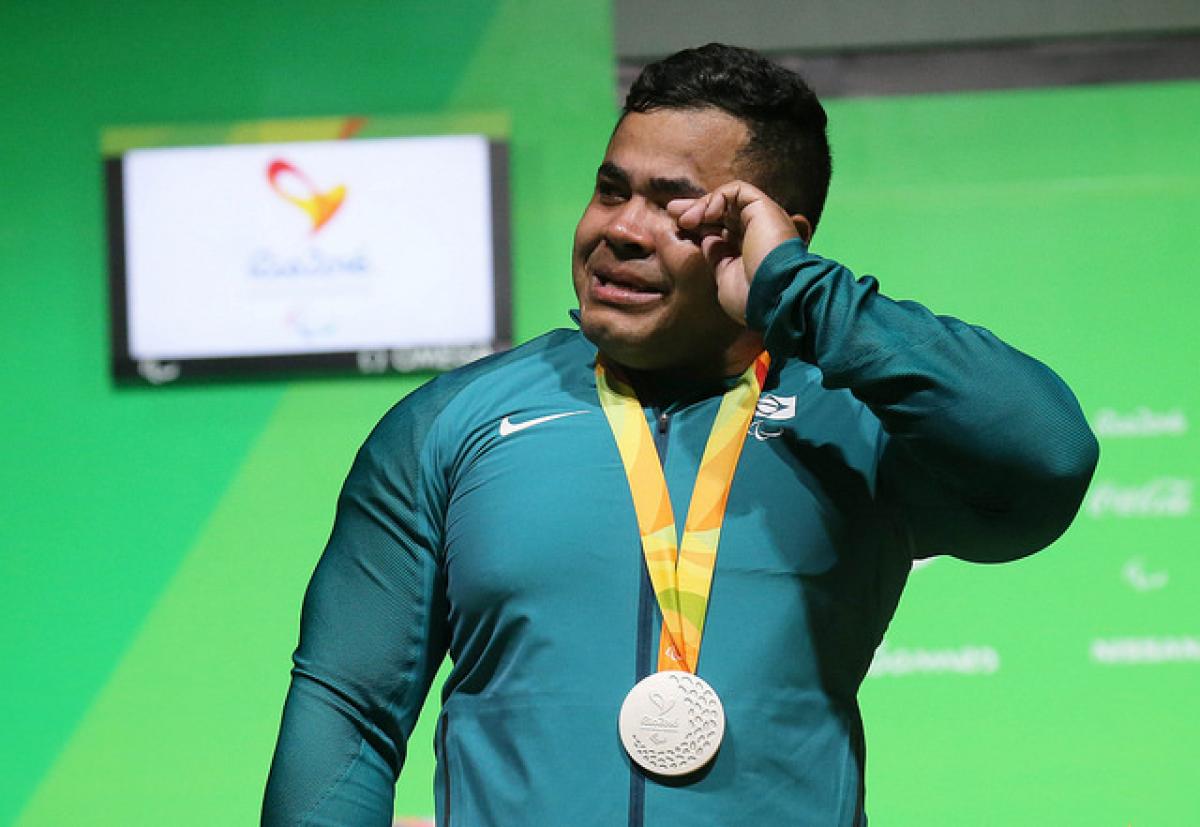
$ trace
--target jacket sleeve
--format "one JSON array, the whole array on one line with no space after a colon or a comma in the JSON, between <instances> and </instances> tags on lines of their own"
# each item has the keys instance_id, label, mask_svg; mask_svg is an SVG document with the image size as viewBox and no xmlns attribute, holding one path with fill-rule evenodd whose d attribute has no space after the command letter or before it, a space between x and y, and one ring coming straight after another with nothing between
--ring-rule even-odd
<instances>
[{"instance_id":1,"label":"jacket sleeve","mask_svg":"<svg viewBox=\"0 0 1200 827\"><path fill-rule=\"evenodd\" d=\"M877 469L876 494L882 506L896 508L914 558L946 553L970 561L996 562L1020 558L1047 546L1064 531L1076 514L1098 459L1098 447L1077 402L1065 383L1045 365L1006 345L985 329L933 314L917 303L887 299L871 276L857 279L844 266L811 254L799 239L779 246L762 262L751 285L747 313L748 325L764 334L766 346L776 361L796 357L819 367L825 388L847 389L873 411L885 430Z\"/></svg>"},{"instance_id":2,"label":"jacket sleeve","mask_svg":"<svg viewBox=\"0 0 1200 827\"><path fill-rule=\"evenodd\" d=\"M271 827L287 825L391 825L395 782L404 762L407 740L447 646L447 620L440 562L441 530L438 502L445 501L434 475L421 470L429 418L433 416L418 390L385 416L358 454L340 496L332 535L306 591L292 677L263 805L262 824Z\"/></svg>"}]
</instances>

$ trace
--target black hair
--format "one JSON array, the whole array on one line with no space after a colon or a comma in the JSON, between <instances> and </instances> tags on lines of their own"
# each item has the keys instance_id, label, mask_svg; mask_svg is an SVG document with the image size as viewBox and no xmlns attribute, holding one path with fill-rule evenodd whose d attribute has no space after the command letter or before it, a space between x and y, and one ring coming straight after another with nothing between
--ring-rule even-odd
<instances>
[{"instance_id":1,"label":"black hair","mask_svg":"<svg viewBox=\"0 0 1200 827\"><path fill-rule=\"evenodd\" d=\"M813 91L801 76L776 64L752 50L715 43L684 50L647 65L629 90L622 113L645 113L657 109L719 109L744 121L751 136L739 155L751 166L751 181L780 203L790 214L801 213L816 227L827 195L832 166L826 128L828 117Z\"/></svg>"}]
</instances>

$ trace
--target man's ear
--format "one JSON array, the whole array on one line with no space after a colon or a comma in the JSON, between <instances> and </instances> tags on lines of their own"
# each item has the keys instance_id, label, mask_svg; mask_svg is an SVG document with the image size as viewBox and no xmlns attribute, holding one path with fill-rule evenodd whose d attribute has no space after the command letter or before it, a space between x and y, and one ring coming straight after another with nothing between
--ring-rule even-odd
<instances>
[{"instance_id":1,"label":"man's ear","mask_svg":"<svg viewBox=\"0 0 1200 827\"><path fill-rule=\"evenodd\" d=\"M790 216L791 220L806 246L810 243L814 232L811 222L803 215L796 213Z\"/></svg>"}]
</instances>

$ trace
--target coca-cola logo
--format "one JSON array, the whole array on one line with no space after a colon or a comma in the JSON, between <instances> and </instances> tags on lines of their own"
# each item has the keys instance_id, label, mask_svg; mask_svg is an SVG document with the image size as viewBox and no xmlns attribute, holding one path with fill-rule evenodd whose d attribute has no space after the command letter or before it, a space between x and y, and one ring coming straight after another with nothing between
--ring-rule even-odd
<instances>
[{"instance_id":1,"label":"coca-cola logo","mask_svg":"<svg viewBox=\"0 0 1200 827\"><path fill-rule=\"evenodd\" d=\"M1087 513L1093 518L1184 517L1191 513L1193 485L1191 480L1163 477L1136 485L1123 485L1104 481L1094 486L1086 506Z\"/></svg>"}]
</instances>

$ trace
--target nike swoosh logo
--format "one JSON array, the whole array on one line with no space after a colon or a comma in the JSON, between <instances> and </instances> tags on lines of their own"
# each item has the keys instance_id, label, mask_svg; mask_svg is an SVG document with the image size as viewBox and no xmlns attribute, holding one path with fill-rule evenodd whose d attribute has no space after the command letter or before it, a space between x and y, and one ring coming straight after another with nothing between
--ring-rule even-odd
<instances>
[{"instance_id":1,"label":"nike swoosh logo","mask_svg":"<svg viewBox=\"0 0 1200 827\"><path fill-rule=\"evenodd\" d=\"M502 438L534 426L558 419L588 413L588 410L577 410L543 416L521 422L513 423L507 415L499 423L499 433Z\"/></svg>"}]
</instances>

